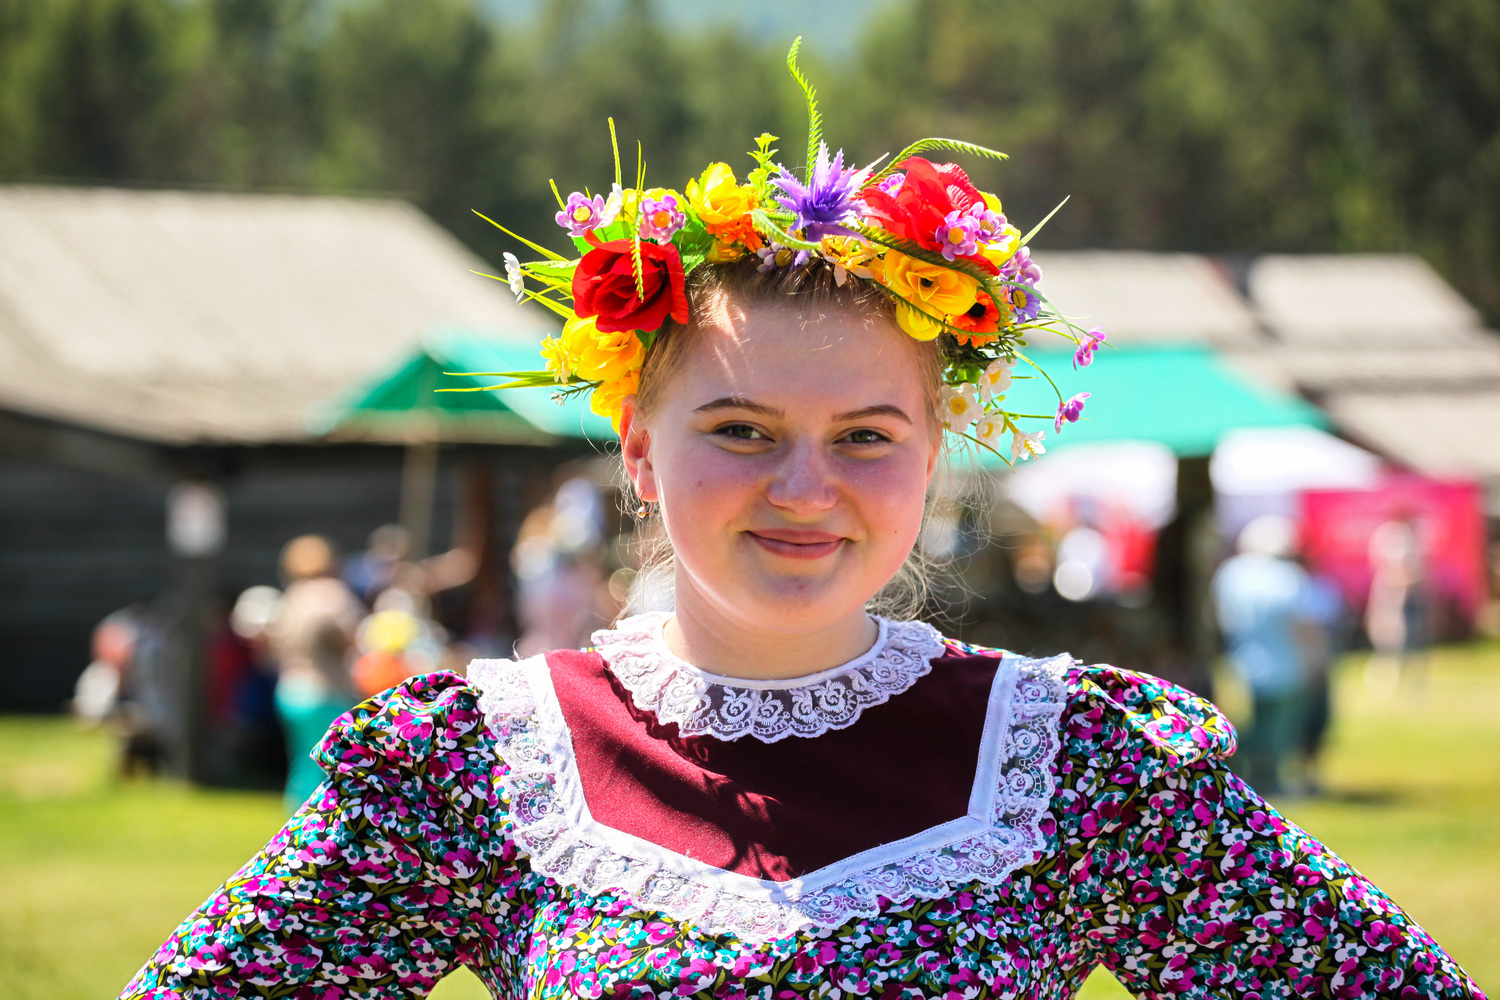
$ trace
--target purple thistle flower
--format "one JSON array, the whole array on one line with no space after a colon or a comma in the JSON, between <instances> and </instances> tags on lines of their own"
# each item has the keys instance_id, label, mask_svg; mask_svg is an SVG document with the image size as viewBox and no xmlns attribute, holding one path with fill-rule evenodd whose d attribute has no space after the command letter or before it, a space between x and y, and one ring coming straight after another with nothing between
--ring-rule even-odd
<instances>
[{"instance_id":1,"label":"purple thistle flower","mask_svg":"<svg viewBox=\"0 0 1500 1000\"><path fill-rule=\"evenodd\" d=\"M797 215L794 228L801 229L807 241L816 242L826 236L841 235L849 236L858 235L847 226L858 222L865 207L858 195L869 175L869 168L858 170L844 167L842 149L830 160L825 144L820 143L819 152L813 167L810 183L804 185L783 166L773 182L784 193L776 199L787 210Z\"/></svg>"},{"instance_id":2,"label":"purple thistle flower","mask_svg":"<svg viewBox=\"0 0 1500 1000\"><path fill-rule=\"evenodd\" d=\"M591 199L581 192L575 192L569 195L565 208L556 214L555 219L559 225L569 230L572 236L581 237L598 226L605 207L605 202L602 196L596 195Z\"/></svg>"},{"instance_id":3,"label":"purple thistle flower","mask_svg":"<svg viewBox=\"0 0 1500 1000\"><path fill-rule=\"evenodd\" d=\"M958 257L972 255L978 251L978 242L979 220L961 210L955 210L947 214L944 223L937 227L935 236L943 255L947 260L952 261Z\"/></svg>"},{"instance_id":4,"label":"purple thistle flower","mask_svg":"<svg viewBox=\"0 0 1500 1000\"><path fill-rule=\"evenodd\" d=\"M761 260L757 268L759 273L766 273L779 268L796 268L805 265L811 257L809 251L803 250L794 251L775 242L756 251Z\"/></svg>"},{"instance_id":5,"label":"purple thistle flower","mask_svg":"<svg viewBox=\"0 0 1500 1000\"><path fill-rule=\"evenodd\" d=\"M1063 422L1074 423L1080 419L1086 400L1092 393L1084 392L1075 395L1067 400L1059 403L1054 423L1054 432L1060 432Z\"/></svg>"},{"instance_id":6,"label":"purple thistle flower","mask_svg":"<svg viewBox=\"0 0 1500 1000\"><path fill-rule=\"evenodd\" d=\"M679 208L676 196L668 192L660 199L645 198L641 202L639 232L641 236L662 243L668 242L674 234L686 224L686 215Z\"/></svg>"},{"instance_id":7,"label":"purple thistle flower","mask_svg":"<svg viewBox=\"0 0 1500 1000\"><path fill-rule=\"evenodd\" d=\"M1094 361L1094 354L1097 350L1107 339L1105 333L1101 330L1096 328L1088 331L1077 347L1073 360L1075 369L1088 366Z\"/></svg>"}]
</instances>

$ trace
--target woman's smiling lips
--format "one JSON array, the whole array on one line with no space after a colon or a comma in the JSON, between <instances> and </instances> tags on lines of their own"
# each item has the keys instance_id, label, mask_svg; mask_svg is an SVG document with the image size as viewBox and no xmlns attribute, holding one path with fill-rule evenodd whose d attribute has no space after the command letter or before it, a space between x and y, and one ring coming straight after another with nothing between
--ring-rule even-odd
<instances>
[{"instance_id":1,"label":"woman's smiling lips","mask_svg":"<svg viewBox=\"0 0 1500 1000\"><path fill-rule=\"evenodd\" d=\"M843 536L823 531L800 529L759 529L746 532L761 548L772 554L795 559L814 560L833 554L839 550L847 539Z\"/></svg>"}]
</instances>

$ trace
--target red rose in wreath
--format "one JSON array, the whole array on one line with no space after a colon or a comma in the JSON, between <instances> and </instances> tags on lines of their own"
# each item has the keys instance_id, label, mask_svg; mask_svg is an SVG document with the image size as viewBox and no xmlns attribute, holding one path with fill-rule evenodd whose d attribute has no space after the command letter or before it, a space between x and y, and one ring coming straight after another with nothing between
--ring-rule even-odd
<instances>
[{"instance_id":1,"label":"red rose in wreath","mask_svg":"<svg viewBox=\"0 0 1500 1000\"><path fill-rule=\"evenodd\" d=\"M965 211L977 204L983 207L984 197L972 184L964 171L955 164L934 164L924 158L912 156L897 165L904 173L904 178L894 193L879 185L871 186L860 193L871 214L885 230L935 252L942 249L936 235L949 213L956 210ZM993 274L999 269L981 255L963 258Z\"/></svg>"},{"instance_id":2,"label":"red rose in wreath","mask_svg":"<svg viewBox=\"0 0 1500 1000\"><path fill-rule=\"evenodd\" d=\"M572 285L575 312L580 318L595 317L597 329L603 332L656 331L669 316L680 323L687 323L689 313L681 258L676 246L643 241L639 244L641 264L641 289L637 287L632 254L632 240L622 239L598 244L583 257L576 269Z\"/></svg>"}]
</instances>

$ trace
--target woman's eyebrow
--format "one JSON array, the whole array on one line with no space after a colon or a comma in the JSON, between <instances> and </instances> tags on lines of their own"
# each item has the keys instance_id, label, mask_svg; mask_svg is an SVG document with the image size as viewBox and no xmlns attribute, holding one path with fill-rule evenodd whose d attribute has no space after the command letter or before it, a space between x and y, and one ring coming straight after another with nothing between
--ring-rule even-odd
<instances>
[{"instance_id":1,"label":"woman's eyebrow","mask_svg":"<svg viewBox=\"0 0 1500 1000\"><path fill-rule=\"evenodd\" d=\"M784 411L764 404L758 403L741 396L725 396L696 407L694 412L705 412L720 409L739 409L746 410L766 416L776 418L784 417Z\"/></svg>"},{"instance_id":2,"label":"woman's eyebrow","mask_svg":"<svg viewBox=\"0 0 1500 1000\"><path fill-rule=\"evenodd\" d=\"M835 415L833 419L836 422L841 422L883 415L896 417L909 424L913 422L906 412L893 404L879 404Z\"/></svg>"}]
</instances>

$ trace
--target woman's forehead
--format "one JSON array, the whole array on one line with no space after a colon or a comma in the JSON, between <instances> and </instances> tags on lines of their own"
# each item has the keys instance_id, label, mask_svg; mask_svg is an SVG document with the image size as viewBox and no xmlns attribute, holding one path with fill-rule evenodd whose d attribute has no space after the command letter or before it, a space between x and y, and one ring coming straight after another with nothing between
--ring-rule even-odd
<instances>
[{"instance_id":1,"label":"woman's forehead","mask_svg":"<svg viewBox=\"0 0 1500 1000\"><path fill-rule=\"evenodd\" d=\"M712 398L729 395L792 401L797 407L843 411L850 400L879 396L917 399L923 395L923 369L904 335L885 317L842 307L794 308L780 305L744 304L725 298L715 303L688 335L697 338L681 380L688 395Z\"/></svg>"}]
</instances>

